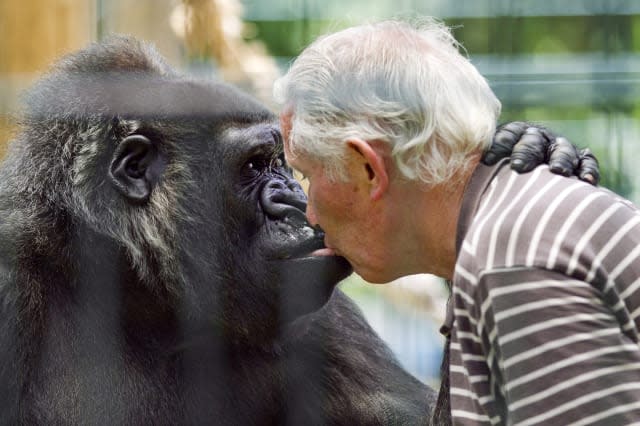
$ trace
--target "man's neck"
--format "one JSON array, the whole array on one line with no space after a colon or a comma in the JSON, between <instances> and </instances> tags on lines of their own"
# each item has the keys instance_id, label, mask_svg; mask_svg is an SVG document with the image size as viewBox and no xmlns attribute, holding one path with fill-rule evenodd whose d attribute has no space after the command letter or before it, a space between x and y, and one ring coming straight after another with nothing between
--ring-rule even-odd
<instances>
[{"instance_id":1,"label":"man's neck","mask_svg":"<svg viewBox=\"0 0 640 426\"><path fill-rule=\"evenodd\" d=\"M443 184L420 189L422 194L413 194L419 201L419 207L409 214L413 217L417 246L422 255L414 258L418 259L420 272L430 273L448 279L452 279L457 256L456 243L457 228L465 189L472 174L479 161L479 157L472 160L473 162L464 172L459 174L456 179Z\"/></svg>"}]
</instances>

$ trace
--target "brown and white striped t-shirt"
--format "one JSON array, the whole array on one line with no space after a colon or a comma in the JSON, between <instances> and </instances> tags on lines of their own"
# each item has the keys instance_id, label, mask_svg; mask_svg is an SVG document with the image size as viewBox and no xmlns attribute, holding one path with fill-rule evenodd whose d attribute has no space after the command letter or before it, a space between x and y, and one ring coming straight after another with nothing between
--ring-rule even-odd
<instances>
[{"instance_id":1,"label":"brown and white striped t-shirt","mask_svg":"<svg viewBox=\"0 0 640 426\"><path fill-rule=\"evenodd\" d=\"M607 190L553 174L545 165L525 175L510 171L507 161L493 167L478 166L465 192L458 231L458 256L453 283L452 307L454 322L451 335L450 375L452 416L454 424L566 425L623 425L640 423L640 213L632 204Z\"/></svg>"}]
</instances>

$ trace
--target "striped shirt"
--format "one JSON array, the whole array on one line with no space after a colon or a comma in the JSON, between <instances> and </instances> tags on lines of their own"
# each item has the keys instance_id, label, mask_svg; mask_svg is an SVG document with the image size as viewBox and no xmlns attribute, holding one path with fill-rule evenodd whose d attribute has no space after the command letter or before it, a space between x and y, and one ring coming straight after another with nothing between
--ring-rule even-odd
<instances>
[{"instance_id":1,"label":"striped shirt","mask_svg":"<svg viewBox=\"0 0 640 426\"><path fill-rule=\"evenodd\" d=\"M494 167L478 166L465 192L458 229L458 255L453 282L450 363L450 396L454 424L570 425L625 425L640 421L640 212L632 204L607 190L553 174L545 165L527 174L516 174L503 162Z\"/></svg>"}]
</instances>

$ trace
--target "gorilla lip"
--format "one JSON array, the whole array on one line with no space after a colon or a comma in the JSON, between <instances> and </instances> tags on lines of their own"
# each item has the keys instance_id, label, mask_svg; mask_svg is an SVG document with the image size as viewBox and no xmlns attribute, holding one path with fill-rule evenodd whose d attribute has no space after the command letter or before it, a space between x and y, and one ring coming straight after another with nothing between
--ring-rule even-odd
<instances>
[{"instance_id":1,"label":"gorilla lip","mask_svg":"<svg viewBox=\"0 0 640 426\"><path fill-rule=\"evenodd\" d=\"M308 240L302 243L295 249L290 253L290 258L303 258L325 256L336 256L335 251L325 246L322 238L320 238L316 235L315 237Z\"/></svg>"},{"instance_id":2,"label":"gorilla lip","mask_svg":"<svg viewBox=\"0 0 640 426\"><path fill-rule=\"evenodd\" d=\"M296 259L322 257L337 257L338 255L334 249L326 246L324 242L324 233L319 226L311 227L306 220L304 226L295 231L298 237L302 237L302 240L292 245L290 245L278 256L282 259Z\"/></svg>"},{"instance_id":3,"label":"gorilla lip","mask_svg":"<svg viewBox=\"0 0 640 426\"><path fill-rule=\"evenodd\" d=\"M324 243L324 234L320 233L315 233L312 237L305 240L288 249L286 253L282 253L282 259L299 259L306 258L329 257L337 257L339 256L333 248L327 247Z\"/></svg>"},{"instance_id":4,"label":"gorilla lip","mask_svg":"<svg viewBox=\"0 0 640 426\"><path fill-rule=\"evenodd\" d=\"M312 257L321 256L336 256L336 254L334 250L330 248L324 247L326 248L317 249L310 253L311 258Z\"/></svg>"},{"instance_id":5,"label":"gorilla lip","mask_svg":"<svg viewBox=\"0 0 640 426\"><path fill-rule=\"evenodd\" d=\"M313 228L315 238L319 241L320 247L317 248L310 253L309 254L310 257L327 256L339 256L334 249L326 246L324 242L325 233L320 226L316 224Z\"/></svg>"}]
</instances>

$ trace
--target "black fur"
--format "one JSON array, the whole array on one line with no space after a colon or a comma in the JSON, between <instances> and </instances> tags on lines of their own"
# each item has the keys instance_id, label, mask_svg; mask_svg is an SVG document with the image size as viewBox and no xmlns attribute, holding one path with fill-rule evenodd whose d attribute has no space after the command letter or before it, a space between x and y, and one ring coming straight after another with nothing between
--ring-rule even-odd
<instances>
[{"instance_id":1,"label":"black fur","mask_svg":"<svg viewBox=\"0 0 640 426\"><path fill-rule=\"evenodd\" d=\"M0 171L0 423L33 425L180 424L253 425L426 424L434 402L434 392L404 371L352 302L333 286L350 272L343 259L307 257L323 238L304 221L304 196L281 159L282 145L274 116L255 100L222 83L194 81L178 75L148 46L128 38L114 38L64 58L27 94L21 128ZM143 193L131 195L129 183Z\"/></svg>"}]
</instances>

